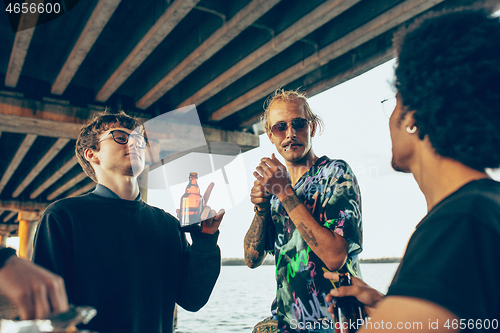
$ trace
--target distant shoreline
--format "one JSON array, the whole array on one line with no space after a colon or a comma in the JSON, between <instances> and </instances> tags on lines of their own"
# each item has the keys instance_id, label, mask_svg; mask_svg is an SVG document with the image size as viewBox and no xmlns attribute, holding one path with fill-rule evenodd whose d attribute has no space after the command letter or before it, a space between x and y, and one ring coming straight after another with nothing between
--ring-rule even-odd
<instances>
[{"instance_id":1,"label":"distant shoreline","mask_svg":"<svg viewBox=\"0 0 500 333\"><path fill-rule=\"evenodd\" d=\"M399 263L402 259L397 257L392 257L386 258L363 259L360 259L360 263ZM222 258L222 266L244 266L246 265L243 258ZM275 265L275 262L273 257L269 258L267 258L263 263L262 265Z\"/></svg>"}]
</instances>

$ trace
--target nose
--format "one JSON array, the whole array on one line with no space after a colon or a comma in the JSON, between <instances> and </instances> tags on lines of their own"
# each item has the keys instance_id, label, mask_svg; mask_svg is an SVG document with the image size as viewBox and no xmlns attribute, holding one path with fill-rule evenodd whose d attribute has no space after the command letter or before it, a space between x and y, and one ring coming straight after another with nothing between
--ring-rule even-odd
<instances>
[{"instance_id":1,"label":"nose","mask_svg":"<svg viewBox=\"0 0 500 333\"><path fill-rule=\"evenodd\" d=\"M296 131L291 124L288 124L286 131L286 134L287 138L292 138L296 137Z\"/></svg>"},{"instance_id":2,"label":"nose","mask_svg":"<svg viewBox=\"0 0 500 333\"><path fill-rule=\"evenodd\" d=\"M137 141L134 137L130 136L129 135L128 145L129 147L133 147L138 148L138 144L139 145Z\"/></svg>"}]
</instances>

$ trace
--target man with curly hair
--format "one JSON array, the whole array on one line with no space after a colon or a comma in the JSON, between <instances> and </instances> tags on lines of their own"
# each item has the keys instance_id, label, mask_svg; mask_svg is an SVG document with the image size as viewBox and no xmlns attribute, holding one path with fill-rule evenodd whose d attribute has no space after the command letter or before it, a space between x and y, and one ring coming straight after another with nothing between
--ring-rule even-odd
<instances>
[{"instance_id":1,"label":"man with curly hair","mask_svg":"<svg viewBox=\"0 0 500 333\"><path fill-rule=\"evenodd\" d=\"M188 244L176 218L161 209L150 206L141 200L137 177L144 170L147 141L142 125L134 118L122 112L117 114L103 113L82 128L76 144L76 154L83 169L97 184L94 192L78 197L66 198L53 203L44 212L37 230L33 261L63 277L66 285L69 302L78 305L88 305L96 308L98 315L83 328L94 331L111 333L172 332L174 307L176 303L189 311L197 311L207 302L220 272L220 250L217 245L218 229L224 213L222 209L216 217L215 212L205 205L203 217L203 228L199 233L191 232L192 245Z\"/></svg>"},{"instance_id":2,"label":"man with curly hair","mask_svg":"<svg viewBox=\"0 0 500 333\"><path fill-rule=\"evenodd\" d=\"M498 329L500 314L500 287L497 274L500 263L500 183L491 179L485 169L500 167L500 20L484 9L463 9L434 14L419 21L399 33L395 39L398 55L396 71L397 104L389 122L392 144L392 165L395 170L412 173L426 199L428 213L417 226L407 246L404 256L385 297L359 279L353 279L353 286L330 291L333 297L353 295L364 304L372 318L364 324L363 332L396 329L439 332L478 331ZM326 273L324 277L337 279L336 274Z\"/></svg>"},{"instance_id":3,"label":"man with curly hair","mask_svg":"<svg viewBox=\"0 0 500 333\"><path fill-rule=\"evenodd\" d=\"M355 276L360 276L358 256L362 249L362 223L360 190L355 176L349 165L343 160L316 156L312 148L312 139L319 130L323 121L311 111L305 96L299 92L279 90L269 100L262 119L269 138L285 161L285 166L274 155L262 158L254 173L256 180L251 191L251 200L255 207L255 216L245 238L244 246L246 263L251 269L259 266L269 251L275 255L277 285L276 298L272 306L272 320L266 320L255 327L254 333L274 331L287 332L331 332L328 309L329 303L324 300L333 284L322 276L323 271L349 272Z\"/></svg>"}]
</instances>

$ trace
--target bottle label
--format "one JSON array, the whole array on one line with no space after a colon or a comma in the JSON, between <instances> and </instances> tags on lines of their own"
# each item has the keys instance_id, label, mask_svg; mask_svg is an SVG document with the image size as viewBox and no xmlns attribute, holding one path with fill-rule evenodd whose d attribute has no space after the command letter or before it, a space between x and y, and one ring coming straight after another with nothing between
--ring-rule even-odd
<instances>
[{"instance_id":1,"label":"bottle label","mask_svg":"<svg viewBox=\"0 0 500 333\"><path fill-rule=\"evenodd\" d=\"M181 229L182 228L195 224L201 224L201 209L203 199L199 195L191 194L181 199L180 220Z\"/></svg>"}]
</instances>

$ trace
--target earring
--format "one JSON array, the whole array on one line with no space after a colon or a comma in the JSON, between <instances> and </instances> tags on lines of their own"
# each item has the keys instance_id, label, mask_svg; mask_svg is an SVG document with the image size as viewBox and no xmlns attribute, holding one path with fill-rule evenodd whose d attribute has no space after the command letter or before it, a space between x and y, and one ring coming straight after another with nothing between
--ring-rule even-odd
<instances>
[{"instance_id":1,"label":"earring","mask_svg":"<svg viewBox=\"0 0 500 333\"><path fill-rule=\"evenodd\" d=\"M411 129L408 125L406 128L406 129L408 133L412 134L416 132L417 130L417 126L413 126Z\"/></svg>"}]
</instances>

